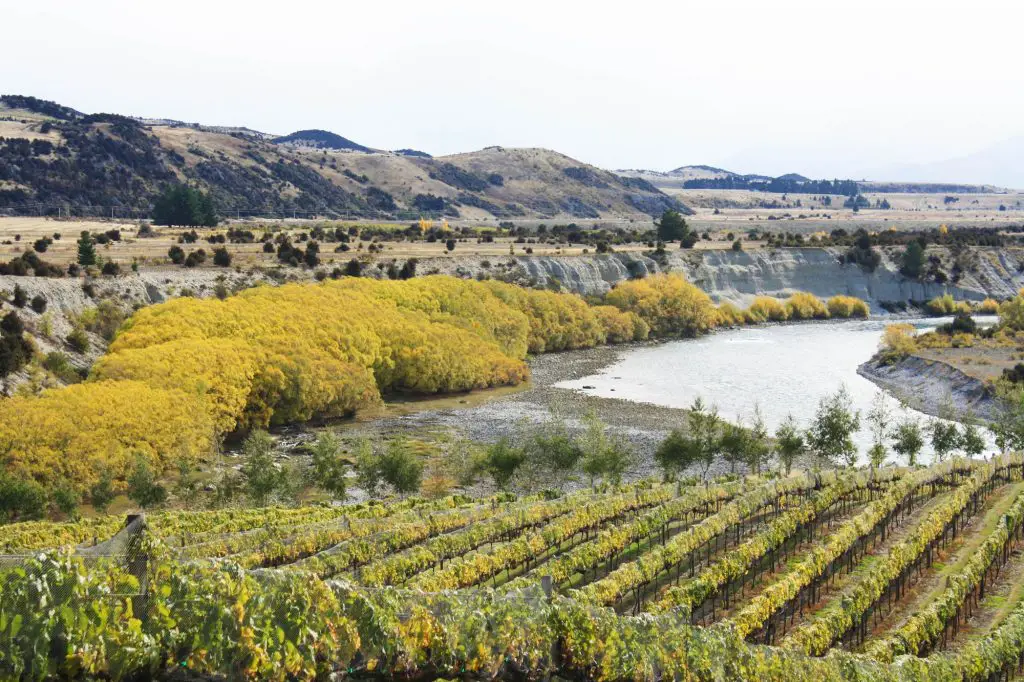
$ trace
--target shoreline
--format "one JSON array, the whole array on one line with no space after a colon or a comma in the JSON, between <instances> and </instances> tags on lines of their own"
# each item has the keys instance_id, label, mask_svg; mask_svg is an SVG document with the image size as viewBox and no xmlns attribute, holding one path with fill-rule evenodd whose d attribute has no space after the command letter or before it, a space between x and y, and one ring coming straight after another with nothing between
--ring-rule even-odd
<instances>
[{"instance_id":1,"label":"shoreline","mask_svg":"<svg viewBox=\"0 0 1024 682\"><path fill-rule=\"evenodd\" d=\"M910 355L890 365L881 365L875 356L858 366L857 373L897 399L904 400L914 409L933 417L940 417L944 402L951 401L957 414L970 413L982 421L992 422L996 416L997 405L990 387L980 380L967 375L951 365L943 362Z\"/></svg>"}]
</instances>

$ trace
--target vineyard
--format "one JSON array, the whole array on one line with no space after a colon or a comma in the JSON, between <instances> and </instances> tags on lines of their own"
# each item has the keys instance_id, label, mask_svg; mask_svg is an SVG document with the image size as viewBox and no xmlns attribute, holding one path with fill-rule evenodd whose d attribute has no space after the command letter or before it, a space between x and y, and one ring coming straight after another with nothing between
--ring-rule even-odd
<instances>
[{"instance_id":1,"label":"vineyard","mask_svg":"<svg viewBox=\"0 0 1024 682\"><path fill-rule=\"evenodd\" d=\"M780 479L754 477L703 484L648 481L565 494L371 502L348 506L164 512L133 518L107 517L68 523L30 522L0 528L0 675L5 679L42 679L67 676L133 678L167 674L238 679L397 678L410 680L515 678L735 680L993 680L1014 678L1024 660L1024 556L1024 458L1005 456L988 462L960 459L926 468L803 473Z\"/></svg>"}]
</instances>

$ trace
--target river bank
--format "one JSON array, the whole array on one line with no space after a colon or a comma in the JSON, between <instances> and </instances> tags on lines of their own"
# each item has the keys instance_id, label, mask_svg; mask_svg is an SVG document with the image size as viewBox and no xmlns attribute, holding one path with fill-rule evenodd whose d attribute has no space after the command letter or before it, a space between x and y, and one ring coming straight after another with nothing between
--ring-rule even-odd
<instances>
[{"instance_id":1,"label":"river bank","mask_svg":"<svg viewBox=\"0 0 1024 682\"><path fill-rule=\"evenodd\" d=\"M945 407L951 406L956 413L969 414L986 421L992 421L996 418L997 404L991 388L984 382L963 372L947 363L912 355L890 364L883 364L876 357L860 365L857 370L859 374L898 399L906 401L913 409L932 416L940 416Z\"/></svg>"}]
</instances>

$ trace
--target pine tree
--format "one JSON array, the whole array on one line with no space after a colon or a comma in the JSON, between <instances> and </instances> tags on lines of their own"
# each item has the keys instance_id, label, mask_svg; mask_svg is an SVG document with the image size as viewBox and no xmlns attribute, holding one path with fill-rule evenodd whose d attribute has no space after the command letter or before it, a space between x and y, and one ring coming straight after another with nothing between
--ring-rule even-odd
<instances>
[{"instance_id":1,"label":"pine tree","mask_svg":"<svg viewBox=\"0 0 1024 682\"><path fill-rule=\"evenodd\" d=\"M88 231L82 231L78 244L78 264L82 266L92 266L96 264L96 255L94 241L91 235Z\"/></svg>"}]
</instances>

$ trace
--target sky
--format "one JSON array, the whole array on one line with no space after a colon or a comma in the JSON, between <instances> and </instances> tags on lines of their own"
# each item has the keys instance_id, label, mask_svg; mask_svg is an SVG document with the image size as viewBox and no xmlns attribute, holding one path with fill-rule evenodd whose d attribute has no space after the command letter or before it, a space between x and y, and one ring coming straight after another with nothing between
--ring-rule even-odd
<instances>
[{"instance_id":1,"label":"sky","mask_svg":"<svg viewBox=\"0 0 1024 682\"><path fill-rule=\"evenodd\" d=\"M252 128L283 134L299 129L324 128L374 148L417 148L436 155L475 150L490 145L548 147L601 167L667 170L686 164L710 164L741 172L902 180L938 172L947 181L1024 184L1024 171L985 158L1024 133L1024 59L1019 39L1024 3L977 0L967 4L902 0L846 2L692 0L615 2L550 0L402 2L383 0L321 2L149 2L105 0L0 1L5 26L0 41L0 93L35 95L91 113L101 111Z\"/></svg>"}]
</instances>

